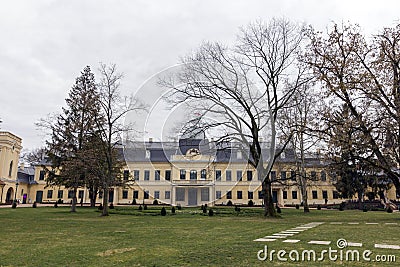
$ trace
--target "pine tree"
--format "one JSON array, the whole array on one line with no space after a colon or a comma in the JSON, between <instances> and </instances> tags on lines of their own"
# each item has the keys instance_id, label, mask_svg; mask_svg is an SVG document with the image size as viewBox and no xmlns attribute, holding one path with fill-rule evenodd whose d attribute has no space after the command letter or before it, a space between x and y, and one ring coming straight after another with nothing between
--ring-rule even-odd
<instances>
[{"instance_id":1,"label":"pine tree","mask_svg":"<svg viewBox=\"0 0 400 267\"><path fill-rule=\"evenodd\" d=\"M99 96L95 81L94 75L88 65L76 79L75 83L72 87L66 100L67 105L57 117L55 121L51 123L51 127L52 133L51 140L47 142L48 154L52 167L47 180L48 184L55 185L62 185L73 190L73 194L71 212L75 212L77 200L76 193L78 188L86 185L89 180L88 178L93 178L92 172L89 167L92 162L88 162L84 155L95 149L90 143L101 117L99 102Z\"/></svg>"}]
</instances>

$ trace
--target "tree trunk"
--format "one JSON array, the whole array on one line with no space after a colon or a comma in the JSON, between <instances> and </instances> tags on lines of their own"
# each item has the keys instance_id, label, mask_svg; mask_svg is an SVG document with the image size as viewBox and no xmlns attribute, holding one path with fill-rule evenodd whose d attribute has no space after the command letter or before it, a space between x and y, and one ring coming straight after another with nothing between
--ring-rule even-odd
<instances>
[{"instance_id":1,"label":"tree trunk","mask_svg":"<svg viewBox=\"0 0 400 267\"><path fill-rule=\"evenodd\" d=\"M89 189L90 206L90 207L94 207L96 206L97 192L97 188L91 187Z\"/></svg>"},{"instance_id":2,"label":"tree trunk","mask_svg":"<svg viewBox=\"0 0 400 267\"><path fill-rule=\"evenodd\" d=\"M103 190L103 208L101 216L109 216L108 201L109 194L109 190L108 185L106 185Z\"/></svg>"},{"instance_id":3,"label":"tree trunk","mask_svg":"<svg viewBox=\"0 0 400 267\"><path fill-rule=\"evenodd\" d=\"M277 215L273 202L272 191L272 187L270 182L268 178L265 178L262 183L263 198L264 204L264 216L269 217L276 217Z\"/></svg>"},{"instance_id":4,"label":"tree trunk","mask_svg":"<svg viewBox=\"0 0 400 267\"><path fill-rule=\"evenodd\" d=\"M70 212L76 212L77 196L77 189L75 186L73 189L73 196L72 201L71 208Z\"/></svg>"},{"instance_id":5,"label":"tree trunk","mask_svg":"<svg viewBox=\"0 0 400 267\"><path fill-rule=\"evenodd\" d=\"M307 178L305 176L305 172L302 172L301 175L300 180L301 178L301 189L302 199L304 211L306 213L310 212L310 211L308 203L308 199L307 184Z\"/></svg>"}]
</instances>

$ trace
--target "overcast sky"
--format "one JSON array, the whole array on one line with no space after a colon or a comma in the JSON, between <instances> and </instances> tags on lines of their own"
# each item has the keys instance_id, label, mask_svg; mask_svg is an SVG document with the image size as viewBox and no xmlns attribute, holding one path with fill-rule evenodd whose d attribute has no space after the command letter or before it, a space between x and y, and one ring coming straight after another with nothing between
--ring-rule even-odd
<instances>
[{"instance_id":1,"label":"overcast sky","mask_svg":"<svg viewBox=\"0 0 400 267\"><path fill-rule=\"evenodd\" d=\"M394 26L398 21L398 15L400 8L400 1L308 0L259 0L227 1L205 0L123 0L119 1L85 0L54 1L50 0L3 1L0 10L0 117L3 121L1 130L9 131L23 138L23 147L28 148L40 147L44 141L44 137L34 124L38 119L46 117L50 113L58 112L65 103L65 98L75 79L86 65L90 65L95 72L100 62L117 64L119 70L125 74L122 85L123 92L130 95L150 77L161 70L177 63L180 57L196 49L203 40L220 41L228 44L233 42L240 26L244 26L257 19L268 20L274 17L284 17L300 22L304 22L322 30L326 29L333 21L337 22L348 21L360 24L365 32L370 34L378 31L384 26Z\"/></svg>"}]
</instances>

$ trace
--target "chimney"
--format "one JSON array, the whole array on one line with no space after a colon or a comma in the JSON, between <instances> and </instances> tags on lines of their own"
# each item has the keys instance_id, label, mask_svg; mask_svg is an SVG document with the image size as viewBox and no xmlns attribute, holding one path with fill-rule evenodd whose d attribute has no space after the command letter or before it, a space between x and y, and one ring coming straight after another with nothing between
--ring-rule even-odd
<instances>
[{"instance_id":1,"label":"chimney","mask_svg":"<svg viewBox=\"0 0 400 267\"><path fill-rule=\"evenodd\" d=\"M150 137L149 139L149 143L152 143L153 142L153 138Z\"/></svg>"}]
</instances>

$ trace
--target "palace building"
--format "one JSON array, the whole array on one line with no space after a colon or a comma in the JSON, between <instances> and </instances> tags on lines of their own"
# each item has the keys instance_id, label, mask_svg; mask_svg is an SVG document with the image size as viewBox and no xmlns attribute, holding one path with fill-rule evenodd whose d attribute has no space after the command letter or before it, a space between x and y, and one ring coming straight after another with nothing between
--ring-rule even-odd
<instances>
[{"instance_id":1,"label":"palace building","mask_svg":"<svg viewBox=\"0 0 400 267\"><path fill-rule=\"evenodd\" d=\"M261 205L263 200L261 182L258 178L256 170L248 163L247 153L236 143L219 144L202 136L197 136L193 138L182 138L177 141L161 142L155 142L150 139L145 142L130 142L121 147L126 163L126 167L123 171L126 182L125 187L112 187L108 196L110 203L117 204L129 204L133 202L151 204L156 200L160 203L183 206L220 205L230 202L234 205L248 205L249 201L256 205ZM21 203L53 203L61 199L65 204L71 202L72 196L72 191L62 186L47 186L45 168L51 165L44 159L35 166L28 167L20 166L17 180L17 166L19 154L21 147L21 139L7 132L1 132L0 166L2 198L1 203L11 203L15 198ZM301 191L297 182L299 162L292 149L285 149L276 160L270 175L272 181L273 199L280 206L301 204L302 200ZM343 201L339 196L334 185L336 178L329 175L326 169L326 165L319 155L313 155L306 158L306 173L309 178L307 190L308 203L312 205L325 204L337 204ZM87 188L78 188L78 202L90 204L89 193ZM268 159L268 146L264 143L263 152L264 157ZM395 199L394 193L390 190L387 194L389 199ZM97 199L97 203L103 202L101 192Z\"/></svg>"}]
</instances>

